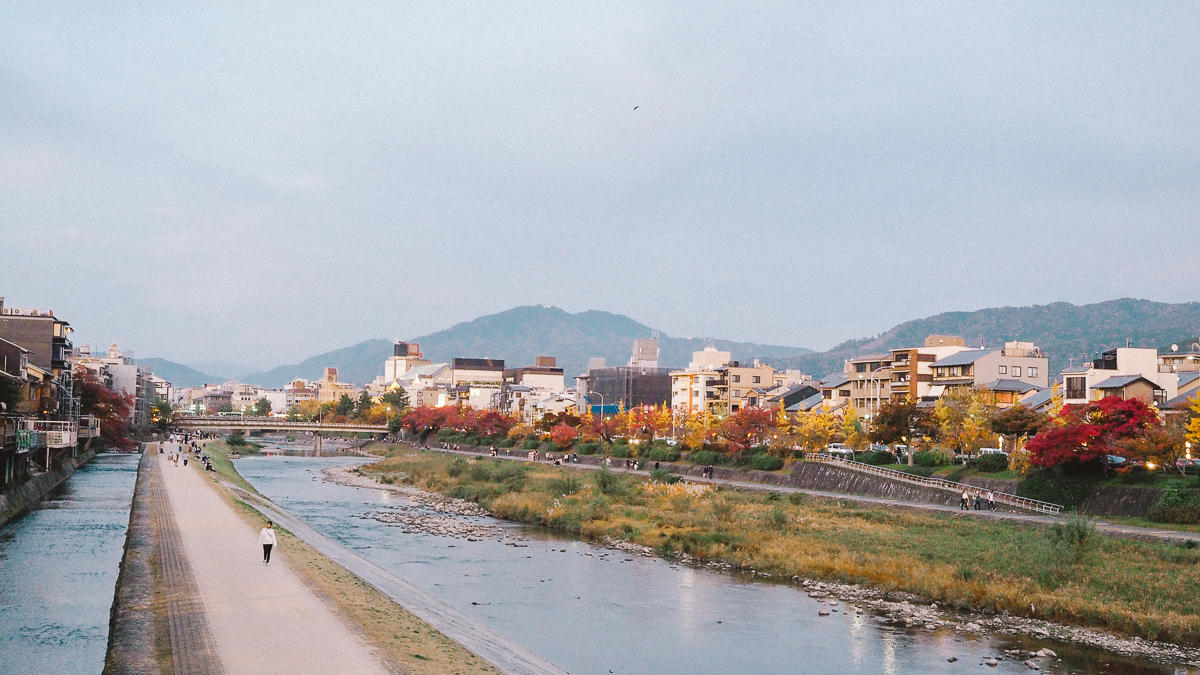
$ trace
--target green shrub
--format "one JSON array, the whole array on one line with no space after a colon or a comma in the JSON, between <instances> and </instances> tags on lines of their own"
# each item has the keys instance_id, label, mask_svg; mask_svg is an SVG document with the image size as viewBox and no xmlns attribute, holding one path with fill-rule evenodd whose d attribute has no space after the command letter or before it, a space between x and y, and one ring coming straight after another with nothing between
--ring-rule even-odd
<instances>
[{"instance_id":1,"label":"green shrub","mask_svg":"<svg viewBox=\"0 0 1200 675\"><path fill-rule=\"evenodd\" d=\"M1200 523L1200 496L1188 489L1186 485L1175 485L1164 489L1156 505L1149 510L1147 516L1155 522L1184 524L1195 524Z\"/></svg>"},{"instance_id":2,"label":"green shrub","mask_svg":"<svg viewBox=\"0 0 1200 675\"><path fill-rule=\"evenodd\" d=\"M762 471L775 471L783 468L785 462L780 458L765 454L758 454L750 456L750 466L754 469Z\"/></svg>"},{"instance_id":3,"label":"green shrub","mask_svg":"<svg viewBox=\"0 0 1200 675\"><path fill-rule=\"evenodd\" d=\"M899 463L896 456L890 452L882 451L877 452L864 452L856 456L856 460L860 462L872 465L880 466Z\"/></svg>"},{"instance_id":4,"label":"green shrub","mask_svg":"<svg viewBox=\"0 0 1200 675\"><path fill-rule=\"evenodd\" d=\"M957 482L961 481L963 477L965 477L969 470L966 466L961 467L957 467L944 476L946 481Z\"/></svg>"},{"instance_id":5,"label":"green shrub","mask_svg":"<svg viewBox=\"0 0 1200 675\"><path fill-rule=\"evenodd\" d=\"M631 456L630 447L626 444L614 444L611 448L611 456L615 458L628 458Z\"/></svg>"},{"instance_id":6,"label":"green shrub","mask_svg":"<svg viewBox=\"0 0 1200 675\"><path fill-rule=\"evenodd\" d=\"M599 449L599 444L594 442L586 442L578 445L578 453L582 455L595 455Z\"/></svg>"},{"instance_id":7,"label":"green shrub","mask_svg":"<svg viewBox=\"0 0 1200 675\"><path fill-rule=\"evenodd\" d=\"M651 469L650 474L651 480L659 483L672 484L680 482L682 479L681 477L671 473L668 469Z\"/></svg>"},{"instance_id":8,"label":"green shrub","mask_svg":"<svg viewBox=\"0 0 1200 675\"><path fill-rule=\"evenodd\" d=\"M583 488L581 480L572 474L566 474L549 481L548 486L549 492L554 495L571 495L580 491Z\"/></svg>"},{"instance_id":9,"label":"green shrub","mask_svg":"<svg viewBox=\"0 0 1200 675\"><path fill-rule=\"evenodd\" d=\"M600 493L607 495L622 495L627 493L626 478L611 471L605 466L601 464L601 468L593 473L593 479Z\"/></svg>"},{"instance_id":10,"label":"green shrub","mask_svg":"<svg viewBox=\"0 0 1200 675\"><path fill-rule=\"evenodd\" d=\"M466 471L468 464L464 458L460 457L455 457L447 468L447 473L452 477L459 477Z\"/></svg>"},{"instance_id":11,"label":"green shrub","mask_svg":"<svg viewBox=\"0 0 1200 675\"><path fill-rule=\"evenodd\" d=\"M943 453L927 451L923 451L914 453L914 465L924 467L937 467L949 465L946 455Z\"/></svg>"},{"instance_id":12,"label":"green shrub","mask_svg":"<svg viewBox=\"0 0 1200 675\"><path fill-rule=\"evenodd\" d=\"M506 448L510 448L514 446L514 440L509 438L504 438L497 443L498 447Z\"/></svg>"},{"instance_id":13,"label":"green shrub","mask_svg":"<svg viewBox=\"0 0 1200 675\"><path fill-rule=\"evenodd\" d=\"M653 446L644 456L645 461L663 461L674 462L679 460L680 456L679 452L663 444L662 446Z\"/></svg>"},{"instance_id":14,"label":"green shrub","mask_svg":"<svg viewBox=\"0 0 1200 675\"><path fill-rule=\"evenodd\" d=\"M559 448L555 442L551 441L546 443L544 450L546 452L551 453L560 452Z\"/></svg>"},{"instance_id":15,"label":"green shrub","mask_svg":"<svg viewBox=\"0 0 1200 675\"><path fill-rule=\"evenodd\" d=\"M788 516L784 508L776 507L762 514L762 520L767 527L777 530L783 530L787 528L789 521Z\"/></svg>"},{"instance_id":16,"label":"green shrub","mask_svg":"<svg viewBox=\"0 0 1200 675\"><path fill-rule=\"evenodd\" d=\"M1008 456L1006 455L993 453L976 457L973 461L973 467L982 472L989 473L994 473L1007 470L1008 466Z\"/></svg>"},{"instance_id":17,"label":"green shrub","mask_svg":"<svg viewBox=\"0 0 1200 675\"><path fill-rule=\"evenodd\" d=\"M1048 529L1047 533L1051 541L1057 546L1067 551L1075 563L1080 563L1095 546L1097 541L1096 531L1093 523L1085 518L1075 517L1070 519L1065 523L1055 523Z\"/></svg>"},{"instance_id":18,"label":"green shrub","mask_svg":"<svg viewBox=\"0 0 1200 675\"><path fill-rule=\"evenodd\" d=\"M522 444L522 448L526 450L536 450L540 444L538 440L533 438L527 438Z\"/></svg>"},{"instance_id":19,"label":"green shrub","mask_svg":"<svg viewBox=\"0 0 1200 675\"><path fill-rule=\"evenodd\" d=\"M807 498L807 494L802 492L793 492L789 494L788 499L789 503L797 506L801 505L805 502Z\"/></svg>"},{"instance_id":20,"label":"green shrub","mask_svg":"<svg viewBox=\"0 0 1200 675\"><path fill-rule=\"evenodd\" d=\"M1095 492L1096 484L1091 481L1071 479L1052 469L1044 469L1032 473L1018 484L1017 493L1020 496L1061 505L1072 510L1076 509Z\"/></svg>"},{"instance_id":21,"label":"green shrub","mask_svg":"<svg viewBox=\"0 0 1200 675\"><path fill-rule=\"evenodd\" d=\"M926 466L911 466L902 468L902 471L909 474L924 477L929 477L936 471L938 467Z\"/></svg>"},{"instance_id":22,"label":"green shrub","mask_svg":"<svg viewBox=\"0 0 1200 675\"><path fill-rule=\"evenodd\" d=\"M688 460L691 462L700 465L712 465L716 466L725 463L726 455L709 450L700 450L690 453Z\"/></svg>"}]
</instances>

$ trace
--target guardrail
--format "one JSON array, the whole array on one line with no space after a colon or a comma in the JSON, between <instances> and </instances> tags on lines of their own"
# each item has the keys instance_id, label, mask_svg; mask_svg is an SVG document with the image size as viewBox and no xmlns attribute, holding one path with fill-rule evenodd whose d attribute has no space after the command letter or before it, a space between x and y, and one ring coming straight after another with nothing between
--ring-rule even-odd
<instances>
[{"instance_id":1,"label":"guardrail","mask_svg":"<svg viewBox=\"0 0 1200 675\"><path fill-rule=\"evenodd\" d=\"M308 431L336 431L382 433L388 433L388 425L381 425L342 423L297 422L264 417L188 417L182 416L174 419L173 424L180 427L225 429L240 428L270 429Z\"/></svg>"},{"instance_id":2,"label":"guardrail","mask_svg":"<svg viewBox=\"0 0 1200 675\"><path fill-rule=\"evenodd\" d=\"M924 477L895 470L846 459L825 453L805 453L806 461L814 461L840 465L852 470L918 485L951 491L959 495L965 490L972 493L984 489L980 487L933 477ZM1001 492L992 491L997 503L1050 515L1059 515L1065 507L1059 505Z\"/></svg>"}]
</instances>

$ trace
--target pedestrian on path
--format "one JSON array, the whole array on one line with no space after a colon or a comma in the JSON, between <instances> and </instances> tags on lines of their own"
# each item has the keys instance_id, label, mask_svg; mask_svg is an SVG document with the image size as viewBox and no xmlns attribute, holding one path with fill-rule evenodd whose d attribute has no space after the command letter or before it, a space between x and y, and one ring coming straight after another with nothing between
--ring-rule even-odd
<instances>
[{"instance_id":1,"label":"pedestrian on path","mask_svg":"<svg viewBox=\"0 0 1200 675\"><path fill-rule=\"evenodd\" d=\"M964 489L960 497L960 510L969 510L969 497L968 490Z\"/></svg>"},{"instance_id":2,"label":"pedestrian on path","mask_svg":"<svg viewBox=\"0 0 1200 675\"><path fill-rule=\"evenodd\" d=\"M272 521L268 521L266 526L260 532L260 542L263 547L263 560L264 564L269 564L271 555L272 549L277 543Z\"/></svg>"},{"instance_id":3,"label":"pedestrian on path","mask_svg":"<svg viewBox=\"0 0 1200 675\"><path fill-rule=\"evenodd\" d=\"M183 455L183 464L185 468L188 464L188 457L187 455Z\"/></svg>"},{"instance_id":4,"label":"pedestrian on path","mask_svg":"<svg viewBox=\"0 0 1200 675\"><path fill-rule=\"evenodd\" d=\"M995 511L995 496L993 491L989 490L987 494L987 505L989 511Z\"/></svg>"}]
</instances>

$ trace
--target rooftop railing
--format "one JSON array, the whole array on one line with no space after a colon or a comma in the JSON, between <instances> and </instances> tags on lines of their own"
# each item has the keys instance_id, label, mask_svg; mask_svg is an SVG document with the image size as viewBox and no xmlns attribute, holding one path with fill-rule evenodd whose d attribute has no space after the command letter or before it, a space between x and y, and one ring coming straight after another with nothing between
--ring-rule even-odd
<instances>
[{"instance_id":1,"label":"rooftop railing","mask_svg":"<svg viewBox=\"0 0 1200 675\"><path fill-rule=\"evenodd\" d=\"M922 486L945 490L960 494L964 491L971 493L981 491L982 487L931 477L926 477L846 459L826 453L806 453L805 460L834 464L856 471ZM1060 505L1027 498L1007 493L993 491L996 503L1049 515L1059 515L1065 507Z\"/></svg>"}]
</instances>

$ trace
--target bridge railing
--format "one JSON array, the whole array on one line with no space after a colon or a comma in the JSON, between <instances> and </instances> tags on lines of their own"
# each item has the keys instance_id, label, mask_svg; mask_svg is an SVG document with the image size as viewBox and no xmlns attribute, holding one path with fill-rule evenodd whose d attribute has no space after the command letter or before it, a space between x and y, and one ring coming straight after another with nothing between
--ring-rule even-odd
<instances>
[{"instance_id":1,"label":"bridge railing","mask_svg":"<svg viewBox=\"0 0 1200 675\"><path fill-rule=\"evenodd\" d=\"M851 470L932 488L950 491L960 494L964 491L975 492L984 489L978 486L931 477L926 477L846 459L826 453L805 453L805 460L839 465ZM1050 515L1060 514L1064 507L1060 505L1027 498L1007 493L993 491L996 503Z\"/></svg>"}]
</instances>

